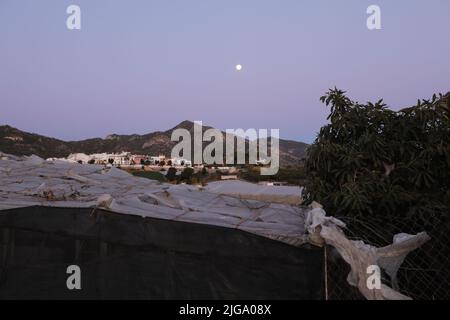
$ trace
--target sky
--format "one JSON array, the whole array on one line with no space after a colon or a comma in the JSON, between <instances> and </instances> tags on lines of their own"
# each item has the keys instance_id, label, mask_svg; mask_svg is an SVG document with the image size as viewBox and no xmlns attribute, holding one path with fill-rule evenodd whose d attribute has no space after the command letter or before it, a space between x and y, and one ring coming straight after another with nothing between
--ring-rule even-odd
<instances>
[{"instance_id":1,"label":"sky","mask_svg":"<svg viewBox=\"0 0 450 320\"><path fill-rule=\"evenodd\" d=\"M222 129L253 128L279 129L282 138L312 143L321 126L327 123L328 109L318 100L328 89L335 86L346 91L352 99L362 102L382 99L395 110L415 104L418 98L430 98L434 93L450 91L450 0L343 0L122 0L0 0L0 124L7 124L23 130L67 140L101 137L111 134L141 134L171 128L183 120L201 120L205 124ZM66 27L67 7L74 4L81 8L81 30L70 30ZM368 5L377 4L381 10L381 30L369 30L366 25ZM242 65L242 71L235 70L237 63Z\"/></svg>"}]
</instances>

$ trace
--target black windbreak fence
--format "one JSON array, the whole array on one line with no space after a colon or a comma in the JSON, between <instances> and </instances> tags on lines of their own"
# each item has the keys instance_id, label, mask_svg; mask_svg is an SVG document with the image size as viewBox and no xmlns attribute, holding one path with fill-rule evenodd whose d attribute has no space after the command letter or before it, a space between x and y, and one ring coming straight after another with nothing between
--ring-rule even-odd
<instances>
[{"instance_id":1,"label":"black windbreak fence","mask_svg":"<svg viewBox=\"0 0 450 320\"><path fill-rule=\"evenodd\" d=\"M140 217L84 208L27 207L16 209L0 211L0 264L0 299L324 299L324 254L322 249L305 245L299 248L239 230L209 225ZM67 281L73 274L67 272L67 268L73 264L80 268L79 276L81 289L68 290Z\"/></svg>"}]
</instances>

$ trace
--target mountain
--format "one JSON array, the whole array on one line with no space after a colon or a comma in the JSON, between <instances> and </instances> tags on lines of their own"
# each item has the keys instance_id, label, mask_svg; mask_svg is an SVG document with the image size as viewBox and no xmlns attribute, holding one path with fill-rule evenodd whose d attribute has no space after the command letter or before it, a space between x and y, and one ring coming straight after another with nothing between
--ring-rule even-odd
<instances>
[{"instance_id":1,"label":"mountain","mask_svg":"<svg viewBox=\"0 0 450 320\"><path fill-rule=\"evenodd\" d=\"M0 150L5 153L16 155L30 155L34 154L45 158L54 156L57 157L61 157L66 156L72 152L70 145L70 143L60 140L26 132L20 130L6 125L7 126L0 126Z\"/></svg>"},{"instance_id":2,"label":"mountain","mask_svg":"<svg viewBox=\"0 0 450 320\"><path fill-rule=\"evenodd\" d=\"M0 126L0 151L10 154L17 155L30 155L34 154L44 158L57 157L66 157L71 153L84 153L89 154L107 152L118 152L127 151L138 154L149 154L154 155L163 154L169 156L176 142L171 141L171 135L173 130L181 128L185 129L193 133L194 123L190 121L184 121L173 128L166 131L161 131L140 135L136 134L126 135L111 134L104 138L96 138L77 141L65 141L19 130L10 126ZM305 156L307 144L300 142L280 139L280 162L282 166L299 164ZM212 127L203 126L204 131Z\"/></svg>"}]
</instances>

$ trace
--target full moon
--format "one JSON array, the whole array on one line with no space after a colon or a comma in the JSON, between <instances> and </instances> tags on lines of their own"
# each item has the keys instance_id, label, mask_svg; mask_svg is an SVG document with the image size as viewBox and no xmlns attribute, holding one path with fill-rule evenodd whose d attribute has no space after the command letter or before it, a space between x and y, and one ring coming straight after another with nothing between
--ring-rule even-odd
<instances>
[{"instance_id":1,"label":"full moon","mask_svg":"<svg viewBox=\"0 0 450 320\"><path fill-rule=\"evenodd\" d=\"M243 65L238 64L237 66L236 64L236 69L237 71L241 71L243 67L241 66Z\"/></svg>"}]
</instances>

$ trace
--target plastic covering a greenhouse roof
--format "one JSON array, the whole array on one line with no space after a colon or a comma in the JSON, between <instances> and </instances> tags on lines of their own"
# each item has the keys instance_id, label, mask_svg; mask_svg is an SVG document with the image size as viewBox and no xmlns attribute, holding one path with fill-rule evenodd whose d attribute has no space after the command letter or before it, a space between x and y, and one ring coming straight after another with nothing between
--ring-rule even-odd
<instances>
[{"instance_id":1,"label":"plastic covering a greenhouse roof","mask_svg":"<svg viewBox=\"0 0 450 320\"><path fill-rule=\"evenodd\" d=\"M234 193L226 196L226 190L221 188L219 184L213 184L205 189L195 186L166 184L144 178L135 177L119 169L95 165L85 165L59 160L44 160L36 156L18 157L0 153L0 210L32 206L64 207L73 208L99 208L118 213L171 220L214 225L242 230L294 245L299 246L308 241L304 226L306 210L297 206L280 203L280 199L299 196L297 195L282 195L275 191L271 197L270 191L278 188L266 188L256 200L251 198L257 188L250 190L249 184L242 184L241 196L235 194L239 189L235 188ZM250 193L250 198L244 195Z\"/></svg>"},{"instance_id":2,"label":"plastic covering a greenhouse roof","mask_svg":"<svg viewBox=\"0 0 450 320\"><path fill-rule=\"evenodd\" d=\"M241 199L249 199L279 203L298 205L302 204L302 188L295 186L281 186L259 185L243 181L236 180L234 181L219 181L210 183L204 188L210 192L237 197Z\"/></svg>"}]
</instances>

